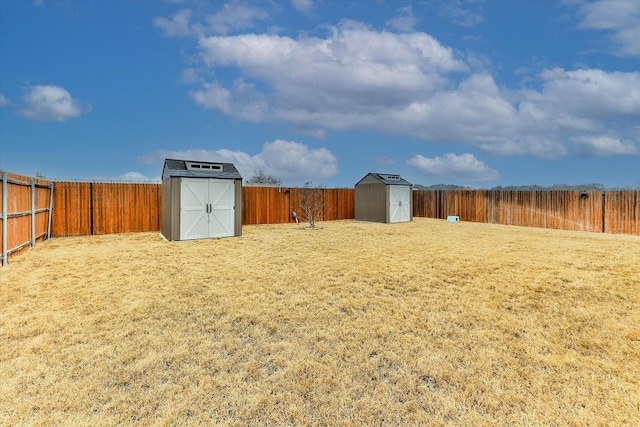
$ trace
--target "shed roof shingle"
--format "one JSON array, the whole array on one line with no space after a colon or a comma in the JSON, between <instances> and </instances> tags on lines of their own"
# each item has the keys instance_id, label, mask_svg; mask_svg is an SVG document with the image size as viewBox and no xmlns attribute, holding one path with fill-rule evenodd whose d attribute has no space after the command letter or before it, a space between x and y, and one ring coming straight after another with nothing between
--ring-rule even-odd
<instances>
[{"instance_id":1,"label":"shed roof shingle","mask_svg":"<svg viewBox=\"0 0 640 427\"><path fill-rule=\"evenodd\" d=\"M414 185L403 178L396 174L369 173L359 181L356 185L366 178L366 177L371 176L375 178L379 181L387 185L402 185L409 186ZM388 179L388 176L393 176L398 178L396 179Z\"/></svg>"},{"instance_id":2,"label":"shed roof shingle","mask_svg":"<svg viewBox=\"0 0 640 427\"><path fill-rule=\"evenodd\" d=\"M167 177L196 177L209 178L232 179L242 179L242 177L232 163L211 162L171 159L165 159L162 177L163 179ZM186 162L191 162L200 164L221 165L223 166L222 171L210 170L188 170Z\"/></svg>"}]
</instances>

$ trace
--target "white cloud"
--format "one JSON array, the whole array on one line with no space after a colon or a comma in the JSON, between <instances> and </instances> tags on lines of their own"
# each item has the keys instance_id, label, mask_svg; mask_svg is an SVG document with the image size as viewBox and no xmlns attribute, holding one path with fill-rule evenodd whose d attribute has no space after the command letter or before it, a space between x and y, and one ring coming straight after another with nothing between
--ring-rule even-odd
<instances>
[{"instance_id":1,"label":"white cloud","mask_svg":"<svg viewBox=\"0 0 640 427\"><path fill-rule=\"evenodd\" d=\"M409 32L413 31L419 20L414 16L413 11L411 6L405 6L407 7L400 8L396 17L387 21L386 25L391 28L401 32Z\"/></svg>"},{"instance_id":2,"label":"white cloud","mask_svg":"<svg viewBox=\"0 0 640 427\"><path fill-rule=\"evenodd\" d=\"M410 165L417 168L425 176L429 177L448 178L471 182L487 182L499 180L500 174L495 170L490 168L483 162L477 159L474 155L469 153L458 155L449 153L440 157L428 158L421 155L417 155L406 162Z\"/></svg>"},{"instance_id":3,"label":"white cloud","mask_svg":"<svg viewBox=\"0 0 640 427\"><path fill-rule=\"evenodd\" d=\"M76 99L72 98L69 92L60 86L48 85L37 85L28 87L22 99L24 106L20 113L28 119L42 121L54 121L63 122L70 119L79 117L84 112L89 111L89 107L83 107L82 103Z\"/></svg>"},{"instance_id":4,"label":"white cloud","mask_svg":"<svg viewBox=\"0 0 640 427\"><path fill-rule=\"evenodd\" d=\"M396 159L392 158L389 158L385 156L376 156L375 160L377 164L382 165L392 165L396 164Z\"/></svg>"},{"instance_id":5,"label":"white cloud","mask_svg":"<svg viewBox=\"0 0 640 427\"><path fill-rule=\"evenodd\" d=\"M233 151L225 149L213 150L189 150L181 151L159 150L143 155L137 160L141 163L148 164L161 162L168 158L233 163L245 179L249 179L253 174L259 170L287 181L300 183L310 180L316 181L329 178L338 173L337 159L327 148L312 149L304 144L291 141L276 140L264 144L260 153L253 155L240 151Z\"/></svg>"},{"instance_id":6,"label":"white cloud","mask_svg":"<svg viewBox=\"0 0 640 427\"><path fill-rule=\"evenodd\" d=\"M360 23L344 20L324 37L301 36L294 38L272 34L247 34L198 38L200 57L199 71L213 73L220 67L236 70L237 76L232 80L223 80L223 73L214 81L203 80L189 92L195 102L205 108L218 110L232 117L252 122L284 122L307 134L323 137L331 130L371 130L410 136L430 141L472 144L490 153L504 155L530 155L545 158L556 158L587 151L599 155L634 153L640 145L637 124L640 113L640 72L611 72L595 69L566 70L558 68L544 71L526 82L531 88L512 90L498 85L479 57L467 54L464 59L426 33L414 32L399 34L386 31L376 31Z\"/></svg>"},{"instance_id":7,"label":"white cloud","mask_svg":"<svg viewBox=\"0 0 640 427\"><path fill-rule=\"evenodd\" d=\"M209 15L206 19L209 28L215 33L225 35L232 30L241 30L251 28L256 20L264 20L268 18L268 14L263 10L242 3L238 1L233 1L229 3L225 3L222 9L216 13Z\"/></svg>"},{"instance_id":8,"label":"white cloud","mask_svg":"<svg viewBox=\"0 0 640 427\"><path fill-rule=\"evenodd\" d=\"M621 140L617 137L597 136L583 136L571 138L577 147L583 147L585 152L601 156L620 155L627 155L640 154L640 148L630 141Z\"/></svg>"},{"instance_id":9,"label":"white cloud","mask_svg":"<svg viewBox=\"0 0 640 427\"><path fill-rule=\"evenodd\" d=\"M544 103L547 108L554 104L558 108L552 114L571 115L582 118L627 117L637 120L640 115L640 73L607 72L595 69L584 69L572 71L558 68L544 71L539 75L545 84L542 93L534 95L532 99L540 104Z\"/></svg>"},{"instance_id":10,"label":"white cloud","mask_svg":"<svg viewBox=\"0 0 640 427\"><path fill-rule=\"evenodd\" d=\"M327 148L309 149L306 145L290 141L277 140L272 142L264 144L262 152L260 156L265 166L265 170L272 174L279 173L283 179L310 179L314 180L328 178L338 173L337 159Z\"/></svg>"},{"instance_id":11,"label":"white cloud","mask_svg":"<svg viewBox=\"0 0 640 427\"><path fill-rule=\"evenodd\" d=\"M203 83L202 88L191 93L196 102L208 108L216 108L228 114L254 121L280 120L293 122L301 128L320 129L325 128L342 129L367 126L380 115L386 115L389 109L399 109L414 101L416 96L426 98L447 81L439 73L465 71L467 66L453 56L453 51L440 45L435 39L425 33L399 34L372 31L356 23L344 22L340 27L334 28L328 39L305 37L295 40L284 36L247 34L230 37L207 37L199 40L204 65L214 68L218 66L238 67L244 76L234 81L233 87L223 88L220 82ZM270 95L257 91L252 81L268 86Z\"/></svg>"},{"instance_id":12,"label":"white cloud","mask_svg":"<svg viewBox=\"0 0 640 427\"><path fill-rule=\"evenodd\" d=\"M206 108L215 108L227 113L231 112L230 105L232 98L231 92L221 86L215 82L211 83L203 83L203 90L192 90L189 95L194 99L196 103Z\"/></svg>"},{"instance_id":13,"label":"white cloud","mask_svg":"<svg viewBox=\"0 0 640 427\"><path fill-rule=\"evenodd\" d=\"M116 178L117 181L138 182L144 183L147 182L160 182L161 180L160 176L150 178L138 172L131 171L133 172L128 172Z\"/></svg>"},{"instance_id":14,"label":"white cloud","mask_svg":"<svg viewBox=\"0 0 640 427\"><path fill-rule=\"evenodd\" d=\"M309 12L313 7L313 1L311 0L291 0L291 2L294 8L299 11L304 12Z\"/></svg>"},{"instance_id":15,"label":"white cloud","mask_svg":"<svg viewBox=\"0 0 640 427\"><path fill-rule=\"evenodd\" d=\"M181 76L179 80L182 83L189 84L193 84L198 83L203 81L199 71L193 68L187 68L182 71Z\"/></svg>"},{"instance_id":16,"label":"white cloud","mask_svg":"<svg viewBox=\"0 0 640 427\"><path fill-rule=\"evenodd\" d=\"M238 1L232 1L223 5L221 9L214 13L206 14L201 20L197 20L192 10L188 9L181 10L174 15L169 19L162 17L158 17L154 19L154 25L162 30L165 35L170 36L205 36L211 34L216 34L225 35L234 30L242 30L253 27L255 21L264 20L268 18L268 13L263 10Z\"/></svg>"},{"instance_id":17,"label":"white cloud","mask_svg":"<svg viewBox=\"0 0 640 427\"><path fill-rule=\"evenodd\" d=\"M199 31L198 27L192 27L190 20L192 15L192 11L188 9L185 9L178 12L170 19L162 17L157 17L154 21L154 25L158 27L168 36L188 36L197 34Z\"/></svg>"},{"instance_id":18,"label":"white cloud","mask_svg":"<svg viewBox=\"0 0 640 427\"><path fill-rule=\"evenodd\" d=\"M466 27L472 27L484 22L484 16L481 9L473 10L469 4L467 8L463 8L459 2L444 2L440 8L440 14L447 17L455 24Z\"/></svg>"},{"instance_id":19,"label":"white cloud","mask_svg":"<svg viewBox=\"0 0 640 427\"><path fill-rule=\"evenodd\" d=\"M4 95L0 93L0 106L10 105L9 104L11 103L9 99L4 96Z\"/></svg>"},{"instance_id":20,"label":"white cloud","mask_svg":"<svg viewBox=\"0 0 640 427\"><path fill-rule=\"evenodd\" d=\"M518 120L515 127L509 136L509 143L495 144L491 147L483 147L489 151L507 154L533 154L542 157L559 157L575 152L581 153L588 152L597 156L633 154L640 151L640 140L634 129L640 116L640 73L605 72L601 70L589 69L570 71L557 68L552 70L545 70L539 76L542 82L542 91L524 91L519 95ZM517 153L518 148L524 148L524 153Z\"/></svg>"},{"instance_id":21,"label":"white cloud","mask_svg":"<svg viewBox=\"0 0 640 427\"><path fill-rule=\"evenodd\" d=\"M581 18L580 27L584 28L607 31L610 33L611 40L615 47L617 54L624 56L635 56L640 55L640 2L627 0L601 0L580 4L578 11L579 17Z\"/></svg>"}]
</instances>

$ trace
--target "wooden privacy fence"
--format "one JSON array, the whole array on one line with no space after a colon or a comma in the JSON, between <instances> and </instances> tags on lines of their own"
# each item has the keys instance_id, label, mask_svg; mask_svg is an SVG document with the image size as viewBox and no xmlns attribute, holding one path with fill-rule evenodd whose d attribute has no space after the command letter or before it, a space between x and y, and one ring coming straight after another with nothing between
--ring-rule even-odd
<instances>
[{"instance_id":1,"label":"wooden privacy fence","mask_svg":"<svg viewBox=\"0 0 640 427\"><path fill-rule=\"evenodd\" d=\"M581 231L616 233L640 235L640 191L566 191L558 190L526 191L504 190L421 190L413 192L414 216L444 219L451 215L457 215L463 221L491 223Z\"/></svg>"},{"instance_id":2,"label":"wooden privacy fence","mask_svg":"<svg viewBox=\"0 0 640 427\"><path fill-rule=\"evenodd\" d=\"M156 184L69 182L53 182L2 172L0 232L2 243L2 264L6 265L8 259L26 247L35 245L37 241L51 237L149 231L159 231L161 227L161 207L162 185ZM564 191L558 190L526 191L496 190L422 190L413 192L413 216L444 219L451 215L458 215L461 221L466 221L584 231L640 235L640 191ZM310 189L282 187L257 187L243 187L243 224L271 224L293 222L292 211L302 216L301 201L303 192ZM355 211L355 189L312 189L323 207L320 220L354 219Z\"/></svg>"},{"instance_id":3,"label":"wooden privacy fence","mask_svg":"<svg viewBox=\"0 0 640 427\"><path fill-rule=\"evenodd\" d=\"M161 227L162 188L160 184L140 184L69 182L55 182L52 236L56 237L80 235L93 235L128 232L159 231ZM291 216L292 211L300 213L301 188L266 187L243 187L243 224L271 224L295 221ZM349 219L354 217L354 189L319 189L321 199L324 220Z\"/></svg>"},{"instance_id":4,"label":"wooden privacy fence","mask_svg":"<svg viewBox=\"0 0 640 427\"><path fill-rule=\"evenodd\" d=\"M0 188L1 212L1 218L0 239L2 248L1 259L3 267L8 263L8 259L28 246L34 247L37 241L50 237L53 184L50 182L1 171L2 183Z\"/></svg>"},{"instance_id":5,"label":"wooden privacy fence","mask_svg":"<svg viewBox=\"0 0 640 427\"><path fill-rule=\"evenodd\" d=\"M285 223L295 221L290 213L295 212L300 218L302 214L301 203L304 191L310 191L315 193L322 208L321 220L353 219L355 215L355 189L318 189L262 187L243 187L243 225L256 224L268 224Z\"/></svg>"},{"instance_id":6,"label":"wooden privacy fence","mask_svg":"<svg viewBox=\"0 0 640 427\"><path fill-rule=\"evenodd\" d=\"M105 183L74 182L56 182L53 203L53 216L52 237L87 235L95 235L130 232L156 231L160 230L161 218L161 199L162 189L160 184Z\"/></svg>"}]
</instances>

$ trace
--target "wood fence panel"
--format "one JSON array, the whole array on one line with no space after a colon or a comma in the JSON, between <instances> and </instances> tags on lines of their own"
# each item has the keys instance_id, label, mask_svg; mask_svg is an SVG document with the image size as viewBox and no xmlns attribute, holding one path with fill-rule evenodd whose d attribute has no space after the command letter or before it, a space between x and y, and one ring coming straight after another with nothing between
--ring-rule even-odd
<instances>
[{"instance_id":1,"label":"wood fence panel","mask_svg":"<svg viewBox=\"0 0 640 427\"><path fill-rule=\"evenodd\" d=\"M289 221L289 214L290 192L288 188L274 187L248 186L250 187L243 187L243 225L284 223Z\"/></svg>"},{"instance_id":2,"label":"wood fence panel","mask_svg":"<svg viewBox=\"0 0 640 427\"><path fill-rule=\"evenodd\" d=\"M7 250L9 251L31 240L31 216L7 217ZM7 212L9 215L18 213L31 212L31 187L8 182L7 187ZM13 174L7 174L7 178L19 181L30 182L24 177ZM15 251L6 258L9 259L17 254Z\"/></svg>"},{"instance_id":3,"label":"wood fence panel","mask_svg":"<svg viewBox=\"0 0 640 427\"><path fill-rule=\"evenodd\" d=\"M305 221L303 212L302 207L302 191L305 189L299 188L290 188L290 199L289 208L291 212L296 212L298 219L298 221L303 222Z\"/></svg>"},{"instance_id":4,"label":"wood fence panel","mask_svg":"<svg viewBox=\"0 0 640 427\"><path fill-rule=\"evenodd\" d=\"M106 234L151 231L159 231L161 226L161 185L153 184L99 183L94 183L93 188L93 234Z\"/></svg>"},{"instance_id":5,"label":"wood fence panel","mask_svg":"<svg viewBox=\"0 0 640 427\"><path fill-rule=\"evenodd\" d=\"M243 224L268 224L274 221L272 213L274 211L275 207L270 206L271 193L272 189L267 187L248 187L243 189L243 216L246 216L247 221L243 221ZM255 209L249 209L248 206L253 206Z\"/></svg>"},{"instance_id":6,"label":"wood fence panel","mask_svg":"<svg viewBox=\"0 0 640 427\"><path fill-rule=\"evenodd\" d=\"M604 196L605 202L604 215L605 227L605 231L611 233L620 233L636 235L640 235L640 191L606 191Z\"/></svg>"},{"instance_id":7,"label":"wood fence panel","mask_svg":"<svg viewBox=\"0 0 640 427\"><path fill-rule=\"evenodd\" d=\"M112 208L112 204L118 197L113 187L109 188L100 183L91 183L90 206L90 212L91 234L95 234L99 235L112 233L113 224L120 219L114 217L120 213ZM96 212L101 212L103 215L97 215Z\"/></svg>"},{"instance_id":8,"label":"wood fence panel","mask_svg":"<svg viewBox=\"0 0 640 427\"><path fill-rule=\"evenodd\" d=\"M52 221L52 237L58 237L84 235L91 235L90 183L84 182L56 182L54 185L54 197Z\"/></svg>"},{"instance_id":9,"label":"wood fence panel","mask_svg":"<svg viewBox=\"0 0 640 427\"><path fill-rule=\"evenodd\" d=\"M421 190L413 192L413 216L445 219L449 215L458 215L462 221L480 222L584 231L618 233L640 235L640 191L566 191L552 190L522 191L500 190ZM52 236L84 235L159 230L161 217L161 184L129 184L57 182L54 189L54 202L52 218ZM243 224L271 224L292 222L291 211L302 215L301 204L302 188L243 187ZM313 189L319 192L324 208L324 220L353 219L355 211L355 189ZM12 186L7 190L17 194L9 198L10 211L30 211L30 187ZM26 226L26 219L10 218L8 222L12 243L23 240L31 228ZM48 204L48 189L38 188L36 209L44 209ZM48 219L45 211L36 215L36 226L38 236L46 230Z\"/></svg>"},{"instance_id":10,"label":"wood fence panel","mask_svg":"<svg viewBox=\"0 0 640 427\"><path fill-rule=\"evenodd\" d=\"M338 198L338 189L322 189L323 209L322 221L329 221L336 220L339 215L338 211L339 207Z\"/></svg>"},{"instance_id":11,"label":"wood fence panel","mask_svg":"<svg viewBox=\"0 0 640 427\"><path fill-rule=\"evenodd\" d=\"M355 219L355 189L342 188L336 190L337 197L336 218L334 218L338 220L347 219Z\"/></svg>"},{"instance_id":12,"label":"wood fence panel","mask_svg":"<svg viewBox=\"0 0 640 427\"><path fill-rule=\"evenodd\" d=\"M160 230L161 211L161 186L157 184L96 183L56 182L54 190L54 196L53 235L57 237L61 236L121 233L130 232L155 231Z\"/></svg>"},{"instance_id":13,"label":"wood fence panel","mask_svg":"<svg viewBox=\"0 0 640 427\"><path fill-rule=\"evenodd\" d=\"M162 209L162 186L160 185L155 188L155 191L147 191L148 187L154 188L151 184L144 184L139 187L139 191L142 192L142 199L146 201L150 206L149 215L147 216L142 216L143 221L140 225L141 229L150 229L155 225L159 231L161 229ZM143 222L145 217L149 222Z\"/></svg>"},{"instance_id":14,"label":"wood fence panel","mask_svg":"<svg viewBox=\"0 0 640 427\"><path fill-rule=\"evenodd\" d=\"M242 225L250 225L257 224L257 209L250 210L246 207L251 206L257 206L258 192L257 187L243 187L242 204L243 202L242 211Z\"/></svg>"},{"instance_id":15,"label":"wood fence panel","mask_svg":"<svg viewBox=\"0 0 640 427\"><path fill-rule=\"evenodd\" d=\"M640 191L607 191L541 190L532 191L506 190L420 190L413 193L414 209L414 216L444 219L449 215L458 215L462 221L480 222L581 231L619 233L640 235Z\"/></svg>"},{"instance_id":16,"label":"wood fence panel","mask_svg":"<svg viewBox=\"0 0 640 427\"><path fill-rule=\"evenodd\" d=\"M2 198L3 192L3 186L1 182L0 183L0 215L2 215L1 213L3 208L2 204L4 199ZM2 243L3 233L3 229L2 222L4 220L0 218L0 243L1 241ZM2 172L0 169L0 173ZM0 256L2 255L1 253ZM0 265L1 267L1 262ZM1 247L0 249L1 251Z\"/></svg>"},{"instance_id":17,"label":"wood fence panel","mask_svg":"<svg viewBox=\"0 0 640 427\"><path fill-rule=\"evenodd\" d=\"M6 221L7 235L3 237L3 219L0 219L0 243L6 236L6 245L4 249L7 253L7 261L38 242L48 238L47 232L50 213L50 199L51 183L48 181L20 175L5 171L7 181L6 198L7 203L6 210L7 217ZM0 212L4 209L2 205L3 197L3 188L0 184ZM35 221L35 230L32 228Z\"/></svg>"},{"instance_id":18,"label":"wood fence panel","mask_svg":"<svg viewBox=\"0 0 640 427\"><path fill-rule=\"evenodd\" d=\"M440 205L437 203L438 195L438 190L432 191L418 190L420 191L413 191L412 197L413 203L413 215L416 217L439 218L436 207Z\"/></svg>"},{"instance_id":19,"label":"wood fence panel","mask_svg":"<svg viewBox=\"0 0 640 427\"><path fill-rule=\"evenodd\" d=\"M268 218L269 224L285 223L289 221L290 192L283 188L271 187L268 192L268 198L266 202L268 207L269 216Z\"/></svg>"},{"instance_id":20,"label":"wood fence panel","mask_svg":"<svg viewBox=\"0 0 640 427\"><path fill-rule=\"evenodd\" d=\"M290 222L292 218L290 214L291 194L290 188L276 188L270 187L270 198L268 202L270 205L270 220L273 224Z\"/></svg>"},{"instance_id":21,"label":"wood fence panel","mask_svg":"<svg viewBox=\"0 0 640 427\"><path fill-rule=\"evenodd\" d=\"M51 188L49 183L49 187L35 187L36 204L35 205L36 211L41 211L36 213L36 236L39 238L44 238L48 231L50 212L44 209L49 209L51 200Z\"/></svg>"}]
</instances>

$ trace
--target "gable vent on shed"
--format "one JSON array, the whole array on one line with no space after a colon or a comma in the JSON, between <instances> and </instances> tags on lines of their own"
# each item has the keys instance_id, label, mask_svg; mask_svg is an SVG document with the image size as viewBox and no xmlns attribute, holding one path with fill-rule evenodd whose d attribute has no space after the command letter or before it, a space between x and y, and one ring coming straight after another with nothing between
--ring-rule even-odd
<instances>
[{"instance_id":1,"label":"gable vent on shed","mask_svg":"<svg viewBox=\"0 0 640 427\"><path fill-rule=\"evenodd\" d=\"M202 163L186 161L185 163L187 170L200 170L219 171L223 171L223 164Z\"/></svg>"}]
</instances>

